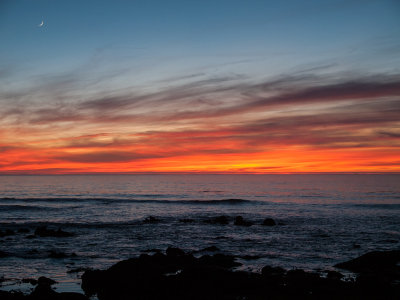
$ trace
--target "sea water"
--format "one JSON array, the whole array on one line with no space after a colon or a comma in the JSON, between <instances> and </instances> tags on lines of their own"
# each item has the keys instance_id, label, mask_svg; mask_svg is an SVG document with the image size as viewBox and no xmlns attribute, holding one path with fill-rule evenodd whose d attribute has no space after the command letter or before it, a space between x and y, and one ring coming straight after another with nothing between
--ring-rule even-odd
<instances>
[{"instance_id":1,"label":"sea water","mask_svg":"<svg viewBox=\"0 0 400 300\"><path fill-rule=\"evenodd\" d=\"M18 285L20 279L46 276L58 281L57 291L81 291L79 277L83 272L70 272L75 269L94 268L104 269L121 260L138 255L146 250L154 248L164 250L168 247L178 247L186 251L196 251L214 245L222 252L240 257L238 261L244 264L238 269L256 271L267 265L318 271L331 270L335 264L374 250L391 250L400 248L400 175L313 175L77 175L43 176L0 176L0 228L3 232L8 228L16 233L0 238L0 278L5 277L0 289L30 289L29 285ZM50 229L60 229L73 233L73 237L32 237L35 228L45 225ZM209 220L222 215L230 217L230 224L210 224ZM253 222L253 226L234 226L233 219L240 215L246 220ZM278 226L262 226L264 218L273 218ZM65 254L66 258L50 258L51 251ZM157 222L143 222L149 216L155 217ZM30 232L16 232L23 228ZM191 219L186 224L182 219Z\"/></svg>"}]
</instances>

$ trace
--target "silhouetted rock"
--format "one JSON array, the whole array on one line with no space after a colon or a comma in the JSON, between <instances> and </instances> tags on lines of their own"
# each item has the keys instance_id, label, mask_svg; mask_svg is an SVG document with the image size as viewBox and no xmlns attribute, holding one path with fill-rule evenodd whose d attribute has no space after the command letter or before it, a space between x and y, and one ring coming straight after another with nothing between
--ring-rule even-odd
<instances>
[{"instance_id":1,"label":"silhouetted rock","mask_svg":"<svg viewBox=\"0 0 400 300\"><path fill-rule=\"evenodd\" d=\"M170 296L194 283L195 282L187 282L188 277L180 274L192 274L190 270L201 270L207 278L211 276L215 277L215 274L221 270L226 270L239 264L234 262L234 257L226 255L218 254L211 256L206 255L198 259L189 254L185 254L180 248L168 248L165 256L161 253L157 253L151 256L142 254L138 258L134 258L119 262L107 270L103 271L94 270L85 272L82 277L82 287L87 295L98 294L99 299L121 299L125 297L130 298L145 296L149 299L171 299ZM189 298L186 290L186 297L177 299L187 299ZM202 280L198 276L197 281ZM185 286L185 282L189 284Z\"/></svg>"},{"instance_id":2,"label":"silhouetted rock","mask_svg":"<svg viewBox=\"0 0 400 300\"><path fill-rule=\"evenodd\" d=\"M103 271L97 270L87 270L82 277L82 288L88 296L97 294L99 300L145 299L149 300L162 299L172 299L177 300L192 299L196 300L205 299L221 299L225 300L242 299L254 300L261 299L397 299L399 288L388 286L385 281L372 277L358 278L356 282L348 282L340 280L341 273L329 270L327 278L322 277L318 274L296 269L288 271L278 267L265 266L262 270L262 274L231 270L238 264L233 256L221 254L207 255L197 258L184 252L178 248L168 248L165 255L159 252L152 255L143 254L138 257L122 261Z\"/></svg>"},{"instance_id":3,"label":"silhouetted rock","mask_svg":"<svg viewBox=\"0 0 400 300\"><path fill-rule=\"evenodd\" d=\"M186 253L182 250L178 248L168 247L166 251L167 256L184 256L185 254Z\"/></svg>"},{"instance_id":4,"label":"silhouetted rock","mask_svg":"<svg viewBox=\"0 0 400 300\"><path fill-rule=\"evenodd\" d=\"M3 300L20 300L27 299L27 298L22 292L14 291L4 291L0 290L0 299Z\"/></svg>"},{"instance_id":5,"label":"silhouetted rock","mask_svg":"<svg viewBox=\"0 0 400 300\"><path fill-rule=\"evenodd\" d=\"M211 247L207 247L200 250L197 252L213 252L220 251L220 249L218 247L214 246L209 246Z\"/></svg>"},{"instance_id":6,"label":"silhouetted rock","mask_svg":"<svg viewBox=\"0 0 400 300\"><path fill-rule=\"evenodd\" d=\"M34 233L36 236L45 237L69 237L74 236L74 234L69 232L64 231L60 228L57 230L48 229L46 226L37 227Z\"/></svg>"},{"instance_id":7,"label":"silhouetted rock","mask_svg":"<svg viewBox=\"0 0 400 300\"><path fill-rule=\"evenodd\" d=\"M241 265L242 264L235 261L235 257L231 255L219 254L215 254L211 256L209 255L205 255L201 257L198 259L198 263L199 263L205 266L215 266L223 268L231 268L236 267Z\"/></svg>"},{"instance_id":8,"label":"silhouetted rock","mask_svg":"<svg viewBox=\"0 0 400 300\"><path fill-rule=\"evenodd\" d=\"M31 278L26 278L22 279L22 282L25 283L30 283L32 285L36 285L38 284L38 280Z\"/></svg>"},{"instance_id":9,"label":"silhouetted rock","mask_svg":"<svg viewBox=\"0 0 400 300\"><path fill-rule=\"evenodd\" d=\"M169 248L166 255L159 253L152 255L144 255L119 262L105 271L93 270L86 271L82 277L82 287L87 295L97 295L100 300L131 299L175 299L179 300L190 299L198 300L203 299L307 299L371 299L364 291L365 287L361 281L357 283L340 281L341 273L331 271L325 279L318 274L299 270L286 271L282 268L266 266L262 269L262 274L230 270L237 265L233 256L221 254L203 256L199 258L186 254L179 248ZM375 299L396 299L397 290L363 278L375 289L370 290ZM380 290L381 286L388 290Z\"/></svg>"},{"instance_id":10,"label":"silhouetted rock","mask_svg":"<svg viewBox=\"0 0 400 300\"><path fill-rule=\"evenodd\" d=\"M20 233L28 233L31 231L27 228L20 228L20 230L19 228L17 232Z\"/></svg>"},{"instance_id":11,"label":"silhouetted rock","mask_svg":"<svg viewBox=\"0 0 400 300\"><path fill-rule=\"evenodd\" d=\"M275 226L276 224L276 222L271 218L265 218L263 221L262 225L267 226Z\"/></svg>"},{"instance_id":12,"label":"silhouetted rock","mask_svg":"<svg viewBox=\"0 0 400 300\"><path fill-rule=\"evenodd\" d=\"M159 223L160 221L159 219L153 216L149 216L145 218L143 222L143 223L148 224L152 224Z\"/></svg>"},{"instance_id":13,"label":"silhouetted rock","mask_svg":"<svg viewBox=\"0 0 400 300\"><path fill-rule=\"evenodd\" d=\"M286 272L287 271L282 268L278 267L264 266L261 271L261 273L263 277L267 281L269 285L275 286L279 286L283 284L284 280L284 276Z\"/></svg>"},{"instance_id":14,"label":"silhouetted rock","mask_svg":"<svg viewBox=\"0 0 400 300\"><path fill-rule=\"evenodd\" d=\"M10 256L8 253L0 250L0 258L2 258Z\"/></svg>"},{"instance_id":15,"label":"silhouetted rock","mask_svg":"<svg viewBox=\"0 0 400 300\"><path fill-rule=\"evenodd\" d=\"M356 249L358 249L362 247L358 244L353 244L353 248Z\"/></svg>"},{"instance_id":16,"label":"silhouetted rock","mask_svg":"<svg viewBox=\"0 0 400 300\"><path fill-rule=\"evenodd\" d=\"M51 279L44 276L42 276L38 278L37 283L37 284L42 285L46 285L50 286L58 282L55 282L57 281Z\"/></svg>"},{"instance_id":17,"label":"silhouetted rock","mask_svg":"<svg viewBox=\"0 0 400 300\"><path fill-rule=\"evenodd\" d=\"M400 299L400 268L399 264L400 260L400 250L395 250L393 251L375 251L367 253L355 259L335 265L337 267L359 273L355 281L355 285L360 294L360 298L385 299Z\"/></svg>"},{"instance_id":18,"label":"silhouetted rock","mask_svg":"<svg viewBox=\"0 0 400 300\"><path fill-rule=\"evenodd\" d=\"M30 297L34 299L49 300L57 299L57 295L58 293L53 290L50 285L38 284L31 294Z\"/></svg>"},{"instance_id":19,"label":"silhouetted rock","mask_svg":"<svg viewBox=\"0 0 400 300\"><path fill-rule=\"evenodd\" d=\"M264 266L261 271L261 274L264 276L282 276L286 272L283 268L279 267Z\"/></svg>"},{"instance_id":20,"label":"silhouetted rock","mask_svg":"<svg viewBox=\"0 0 400 300\"><path fill-rule=\"evenodd\" d=\"M396 250L392 251L375 251L367 253L359 257L346 262L340 263L334 266L335 267L352 271L357 272L387 271L396 269L400 268L396 264L400 262L400 250Z\"/></svg>"},{"instance_id":21,"label":"silhouetted rock","mask_svg":"<svg viewBox=\"0 0 400 300\"><path fill-rule=\"evenodd\" d=\"M332 279L340 280L341 279L345 276L339 272L330 270L330 271L327 272L327 278Z\"/></svg>"},{"instance_id":22,"label":"silhouetted rock","mask_svg":"<svg viewBox=\"0 0 400 300\"><path fill-rule=\"evenodd\" d=\"M250 221L244 220L245 219L241 216L237 216L234 221L234 225L241 226L250 226L254 224Z\"/></svg>"}]
</instances>

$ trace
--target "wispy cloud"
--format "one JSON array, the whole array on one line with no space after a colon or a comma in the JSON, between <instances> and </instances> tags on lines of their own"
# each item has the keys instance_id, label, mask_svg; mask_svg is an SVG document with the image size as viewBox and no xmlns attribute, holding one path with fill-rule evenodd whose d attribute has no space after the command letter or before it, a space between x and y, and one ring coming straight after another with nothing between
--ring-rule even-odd
<instances>
[{"instance_id":1,"label":"wispy cloud","mask_svg":"<svg viewBox=\"0 0 400 300\"><path fill-rule=\"evenodd\" d=\"M244 76L204 77L203 73L195 74L182 84L180 78L170 80L171 85L158 90L130 88L102 93L87 93L78 86L72 74L17 93L4 92L0 112L3 138L9 141L0 146L0 153L13 155L2 168L7 169L5 165L23 168L24 164L20 165L12 164L14 160L24 161L28 166L28 151L35 153L38 162L48 161L56 170L61 164L70 163L79 170L79 164L113 164L156 161L161 165L162 161L193 156L209 157L214 163L224 155L233 161L244 159L242 155L252 156L256 161L250 170L277 170L281 167L268 165L256 166L263 161L259 156L286 148L315 150L326 149L345 151L349 149L400 149L400 75L385 74L351 77L338 74L320 75L317 68L303 72L256 82ZM249 170L239 164L235 170Z\"/></svg>"}]
</instances>

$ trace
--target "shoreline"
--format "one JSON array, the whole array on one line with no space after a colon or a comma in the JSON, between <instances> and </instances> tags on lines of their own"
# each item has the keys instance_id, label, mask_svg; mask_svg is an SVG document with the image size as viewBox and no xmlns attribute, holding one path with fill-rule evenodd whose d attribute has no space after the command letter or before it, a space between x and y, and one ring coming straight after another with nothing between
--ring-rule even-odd
<instances>
[{"instance_id":1,"label":"shoreline","mask_svg":"<svg viewBox=\"0 0 400 300\"><path fill-rule=\"evenodd\" d=\"M185 253L182 249L169 247L164 253L158 249L150 249L147 254L121 261L104 270L85 270L81 278L81 287L86 295L70 292L58 293L50 287L56 282L42 276L38 280L30 279L23 280L36 288L28 295L18 292L0 290L0 298L5 300L42 299L65 299L76 300L85 299L89 296L97 295L99 300L134 299L287 299L319 299L323 298L334 299L394 299L400 297L400 268L398 264L400 260L400 250L369 252L361 256L334 266L336 268L350 271L356 274L355 278L346 277L339 271L329 271L318 273L305 271L301 269L286 270L280 267L263 266L261 273L234 270L241 264L237 261L239 257L220 253L218 247L209 247L198 251L207 253L197 258L191 253ZM320 275L325 272L325 276Z\"/></svg>"}]
</instances>

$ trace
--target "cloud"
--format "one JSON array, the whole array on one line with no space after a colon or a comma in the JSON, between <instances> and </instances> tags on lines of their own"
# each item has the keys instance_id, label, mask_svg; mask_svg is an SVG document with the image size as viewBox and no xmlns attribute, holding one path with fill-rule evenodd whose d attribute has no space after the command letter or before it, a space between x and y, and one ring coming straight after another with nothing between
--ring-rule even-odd
<instances>
[{"instance_id":1,"label":"cloud","mask_svg":"<svg viewBox=\"0 0 400 300\"><path fill-rule=\"evenodd\" d=\"M13 100L4 105L0 113L3 118L8 118L8 123L21 125L21 123L43 125L65 122L96 123L134 123L147 124L156 122L162 124L173 122L196 122L200 119L214 119L241 116L247 113L275 110L291 110L296 107L313 104L318 105L340 105L349 101L364 102L369 99L381 99L396 96L400 96L400 75L380 75L360 76L356 78L343 77L339 82L339 74L328 76L298 72L297 74L276 77L257 83L252 83L250 79L242 76L228 76L204 78L197 80L198 76L193 76L194 81L182 84L171 85L157 91L151 88L149 92L132 88L119 91L109 91L105 94L79 95L85 91L71 73L49 81L38 86L12 95ZM9 98L11 93L2 94Z\"/></svg>"},{"instance_id":2,"label":"cloud","mask_svg":"<svg viewBox=\"0 0 400 300\"><path fill-rule=\"evenodd\" d=\"M146 154L136 153L128 151L98 151L96 152L77 154L66 154L54 156L51 158L53 159L71 162L96 163L102 163L123 162L127 162L144 159L160 157L158 155L150 154L152 155Z\"/></svg>"},{"instance_id":3,"label":"cloud","mask_svg":"<svg viewBox=\"0 0 400 300\"><path fill-rule=\"evenodd\" d=\"M323 75L317 73L318 68L289 75L283 75L257 82L244 76L207 77L196 73L187 79L173 78L163 87L137 89L133 86L125 89L86 93L82 86L71 73L16 93L4 93L12 98L3 98L0 107L0 120L2 144L0 150L4 154L3 169L14 167L22 170L26 166L58 169L63 164L81 165L139 163L150 161L187 159L187 164L191 165L190 158L196 156L209 157L210 161L223 158L241 160L263 155L282 149L340 150L357 149L369 151L373 148L399 149L400 91L400 75L386 74L352 77L337 74ZM271 167L267 166L235 167L244 170L267 170Z\"/></svg>"}]
</instances>

